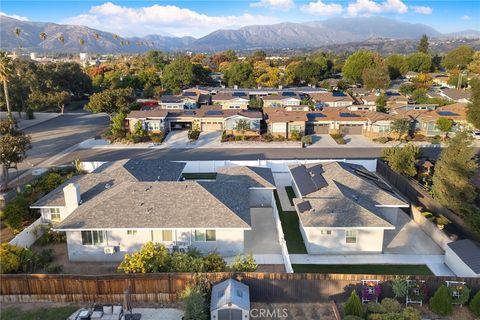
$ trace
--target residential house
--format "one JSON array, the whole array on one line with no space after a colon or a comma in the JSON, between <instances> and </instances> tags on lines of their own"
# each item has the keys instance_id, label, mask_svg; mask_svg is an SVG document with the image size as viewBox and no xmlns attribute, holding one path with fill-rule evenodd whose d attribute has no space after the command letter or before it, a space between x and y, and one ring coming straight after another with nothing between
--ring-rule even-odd
<instances>
[{"instance_id":1,"label":"residential house","mask_svg":"<svg viewBox=\"0 0 480 320\"><path fill-rule=\"evenodd\" d=\"M357 101L347 93L342 92L338 91L333 92L317 93L313 93L309 94L310 98L319 106L324 107L348 107L354 104Z\"/></svg>"},{"instance_id":2,"label":"residential house","mask_svg":"<svg viewBox=\"0 0 480 320\"><path fill-rule=\"evenodd\" d=\"M431 77L433 84L438 86L445 87L451 87L448 82L449 80L449 75L446 73L429 73L427 74Z\"/></svg>"},{"instance_id":3,"label":"residential house","mask_svg":"<svg viewBox=\"0 0 480 320\"><path fill-rule=\"evenodd\" d=\"M301 135L305 135L305 131L308 112L306 111L288 111L282 108L263 108L264 118L266 122L268 127L268 131L274 136L281 136L287 138L291 138L291 133L295 131Z\"/></svg>"},{"instance_id":4,"label":"residential house","mask_svg":"<svg viewBox=\"0 0 480 320\"><path fill-rule=\"evenodd\" d=\"M363 87L357 88L359 87L353 87L355 88L350 88L349 91L351 92L353 97L357 98L358 97L363 97L369 95L371 92L371 90L369 90Z\"/></svg>"},{"instance_id":5,"label":"residential house","mask_svg":"<svg viewBox=\"0 0 480 320\"><path fill-rule=\"evenodd\" d=\"M470 103L471 101L471 95L470 91L462 89L450 88L444 88L446 89L442 89L439 93L442 97L448 100L457 102L462 103Z\"/></svg>"},{"instance_id":6,"label":"residential house","mask_svg":"<svg viewBox=\"0 0 480 320\"><path fill-rule=\"evenodd\" d=\"M261 98L263 102L263 107L286 107L299 106L301 105L302 97L297 93L293 92L289 92L285 91L287 92L283 92L279 95L272 95L262 96Z\"/></svg>"},{"instance_id":7,"label":"residential house","mask_svg":"<svg viewBox=\"0 0 480 320\"><path fill-rule=\"evenodd\" d=\"M363 112L362 116L367 119L367 123L363 130L363 134L369 138L374 139L382 137L392 137L392 133L390 129L392 121L395 119L394 116L387 114L379 112Z\"/></svg>"},{"instance_id":8,"label":"residential house","mask_svg":"<svg viewBox=\"0 0 480 320\"><path fill-rule=\"evenodd\" d=\"M453 133L462 129L470 127L467 121L466 116L466 104L459 103L455 103L455 104L439 107L434 110L430 110L420 113L412 117L415 132L428 137L433 136L445 134L437 128L436 123L439 118L445 118L453 120L453 126L452 131Z\"/></svg>"},{"instance_id":9,"label":"residential house","mask_svg":"<svg viewBox=\"0 0 480 320\"><path fill-rule=\"evenodd\" d=\"M211 97L212 104L217 105L221 105L223 109L241 109L245 110L248 108L250 100L248 94L244 92L239 91L235 92L220 92L216 94Z\"/></svg>"},{"instance_id":10,"label":"residential house","mask_svg":"<svg viewBox=\"0 0 480 320\"><path fill-rule=\"evenodd\" d=\"M384 230L395 230L397 215L403 207L410 206L395 193L393 189L372 172L366 170L363 166L338 162L333 162L324 164L293 165L289 167L290 174L292 178L294 191L296 196L293 200L299 220L299 228L307 250L308 254L340 254L381 253L383 249Z\"/></svg>"},{"instance_id":11,"label":"residential house","mask_svg":"<svg viewBox=\"0 0 480 320\"><path fill-rule=\"evenodd\" d=\"M125 119L127 123L127 127L130 132L134 132L136 123L140 120L142 123L142 127L149 132L156 133L162 132L166 132L169 128L166 119L169 113L168 110L162 109L153 109L151 110L135 110L130 112Z\"/></svg>"},{"instance_id":12,"label":"residential house","mask_svg":"<svg viewBox=\"0 0 480 320\"><path fill-rule=\"evenodd\" d=\"M198 100L199 96L197 96L195 92L184 92L183 95L163 95L160 99L159 106L163 109L176 110L191 109L195 109L199 107Z\"/></svg>"},{"instance_id":13,"label":"residential house","mask_svg":"<svg viewBox=\"0 0 480 320\"><path fill-rule=\"evenodd\" d=\"M430 104L410 104L402 105L390 108L389 112L393 114L396 114L403 111L424 111L433 110L437 109L438 105L439 104L428 103Z\"/></svg>"},{"instance_id":14,"label":"residential house","mask_svg":"<svg viewBox=\"0 0 480 320\"><path fill-rule=\"evenodd\" d=\"M445 255L445 264L454 272L456 276L461 277L480 277L480 247L477 243L472 240L468 239L464 239L448 243L446 248Z\"/></svg>"},{"instance_id":15,"label":"residential house","mask_svg":"<svg viewBox=\"0 0 480 320\"><path fill-rule=\"evenodd\" d=\"M203 253L216 252L225 256L233 256L244 253L244 240L252 228L252 223L250 215L251 208L268 208L274 205L273 192L275 188L272 174L270 168L250 167L220 168L215 181L178 181L185 163L151 160L128 160L124 162L105 163L93 172L70 180L41 199L31 207L42 209L42 218L44 210L58 207L63 208L65 213L52 227L57 231L66 232L68 255L71 261L121 261L125 254L138 251L142 245L150 241L163 244L168 248L174 250L186 250L192 246ZM52 213L46 213L47 217L52 221Z\"/></svg>"},{"instance_id":16,"label":"residential house","mask_svg":"<svg viewBox=\"0 0 480 320\"><path fill-rule=\"evenodd\" d=\"M200 107L204 105L208 105L210 104L210 100L211 98L210 93L208 90L204 90L197 88L189 88L191 89L186 89L182 91L182 96L187 97L195 101L197 106Z\"/></svg>"},{"instance_id":17,"label":"residential house","mask_svg":"<svg viewBox=\"0 0 480 320\"><path fill-rule=\"evenodd\" d=\"M322 134L341 133L351 135L361 135L367 124L367 119L363 116L361 112L355 112L351 111L347 108L324 108L323 110L310 112L307 116L308 120L307 127L307 133Z\"/></svg>"}]
</instances>

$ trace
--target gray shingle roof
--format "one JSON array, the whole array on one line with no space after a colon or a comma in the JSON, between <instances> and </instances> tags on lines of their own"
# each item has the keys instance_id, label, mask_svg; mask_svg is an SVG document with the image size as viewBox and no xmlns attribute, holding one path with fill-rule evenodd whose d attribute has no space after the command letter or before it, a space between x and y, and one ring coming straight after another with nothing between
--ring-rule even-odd
<instances>
[{"instance_id":1,"label":"gray shingle roof","mask_svg":"<svg viewBox=\"0 0 480 320\"><path fill-rule=\"evenodd\" d=\"M233 189L233 185L229 188L213 182L200 183L193 181L183 182L125 182L104 192L101 197L96 197L80 205L77 209L58 225L57 229L76 229L139 228L249 228L250 218L249 207L247 212L248 201L243 201L246 205L236 201L230 202L228 195L241 192L242 188Z\"/></svg>"},{"instance_id":2,"label":"gray shingle roof","mask_svg":"<svg viewBox=\"0 0 480 320\"><path fill-rule=\"evenodd\" d=\"M31 206L32 208L43 207L54 207L65 206L63 188L70 183L76 183L80 186L82 202L89 200L106 190L105 185L112 187L123 182L146 181L178 181L185 166L185 163L160 160L133 160L122 160L104 163L92 173L73 177L37 201Z\"/></svg>"},{"instance_id":3,"label":"gray shingle roof","mask_svg":"<svg viewBox=\"0 0 480 320\"><path fill-rule=\"evenodd\" d=\"M216 181L221 182L225 182L230 181L247 183L251 187L275 188L275 183L272 172L270 168L247 166L238 166L234 167L226 167L218 169Z\"/></svg>"},{"instance_id":4,"label":"gray shingle roof","mask_svg":"<svg viewBox=\"0 0 480 320\"><path fill-rule=\"evenodd\" d=\"M480 275L480 246L472 240L468 239L458 240L447 244L458 257L471 269L476 273Z\"/></svg>"},{"instance_id":5,"label":"gray shingle roof","mask_svg":"<svg viewBox=\"0 0 480 320\"><path fill-rule=\"evenodd\" d=\"M337 162L333 162L325 164L294 165L289 167L292 176L300 192L302 199L293 199L301 222L306 227L336 227L340 228L355 227L367 227L394 228L391 224L381 218L382 212L378 205L404 206L408 205L381 180L373 173L369 172L362 166Z\"/></svg>"},{"instance_id":6,"label":"gray shingle roof","mask_svg":"<svg viewBox=\"0 0 480 320\"><path fill-rule=\"evenodd\" d=\"M235 305L242 309L250 311L250 306L249 287L241 282L236 281L232 279L228 279L213 286L212 291L211 297L210 310L212 311L231 304Z\"/></svg>"}]
</instances>

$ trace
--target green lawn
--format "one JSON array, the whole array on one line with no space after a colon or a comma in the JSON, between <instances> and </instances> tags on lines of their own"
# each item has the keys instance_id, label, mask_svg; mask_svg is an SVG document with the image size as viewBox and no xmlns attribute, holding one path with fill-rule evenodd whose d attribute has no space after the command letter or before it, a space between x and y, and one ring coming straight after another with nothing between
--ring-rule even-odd
<instances>
[{"instance_id":1,"label":"green lawn","mask_svg":"<svg viewBox=\"0 0 480 320\"><path fill-rule=\"evenodd\" d=\"M323 265L301 264L292 264L295 273L324 273L347 274L367 274L390 275L434 275L426 265Z\"/></svg>"},{"instance_id":2,"label":"green lawn","mask_svg":"<svg viewBox=\"0 0 480 320\"><path fill-rule=\"evenodd\" d=\"M290 201L290 204L293 206L294 205L293 200L293 198L296 198L295 191L294 193L293 187L289 186L286 186L285 189L288 197Z\"/></svg>"},{"instance_id":3,"label":"green lawn","mask_svg":"<svg viewBox=\"0 0 480 320\"><path fill-rule=\"evenodd\" d=\"M7 308L1 310L1 319L16 320L64 320L72 314L72 313L79 308L75 306L64 306L66 307L46 308L40 308L27 311L23 311L16 308Z\"/></svg>"},{"instance_id":4,"label":"green lawn","mask_svg":"<svg viewBox=\"0 0 480 320\"><path fill-rule=\"evenodd\" d=\"M284 233L288 251L291 254L305 254L307 253L302 236L301 235L299 227L299 222L297 214L295 211L288 211L284 212L282 208L276 191L274 191L275 200L278 209L282 227Z\"/></svg>"},{"instance_id":5,"label":"green lawn","mask_svg":"<svg viewBox=\"0 0 480 320\"><path fill-rule=\"evenodd\" d=\"M203 173L183 173L182 176L187 180L215 180L217 174L214 172L205 172Z\"/></svg>"}]
</instances>

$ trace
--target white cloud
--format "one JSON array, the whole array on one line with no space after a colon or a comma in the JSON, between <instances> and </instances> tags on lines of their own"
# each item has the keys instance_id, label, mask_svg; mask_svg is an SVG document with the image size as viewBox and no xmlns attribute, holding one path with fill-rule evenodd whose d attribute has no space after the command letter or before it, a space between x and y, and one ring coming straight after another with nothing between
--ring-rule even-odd
<instances>
[{"instance_id":1,"label":"white cloud","mask_svg":"<svg viewBox=\"0 0 480 320\"><path fill-rule=\"evenodd\" d=\"M308 13L315 15L319 15L326 16L338 14L344 11L342 5L333 3L327 4L324 3L320 0L315 1L317 2L311 2L308 4L301 7L301 10Z\"/></svg>"},{"instance_id":2,"label":"white cloud","mask_svg":"<svg viewBox=\"0 0 480 320\"><path fill-rule=\"evenodd\" d=\"M383 2L379 3L371 0L356 0L356 2L348 4L347 10L348 14L352 16L362 15L366 15L382 13L397 13L402 14L408 12L408 6L400 0L387 0Z\"/></svg>"},{"instance_id":3,"label":"white cloud","mask_svg":"<svg viewBox=\"0 0 480 320\"><path fill-rule=\"evenodd\" d=\"M294 7L295 5L293 0L260 0L259 2L255 2L250 4L251 7L262 7L275 9L284 10L288 10Z\"/></svg>"},{"instance_id":4,"label":"white cloud","mask_svg":"<svg viewBox=\"0 0 480 320\"><path fill-rule=\"evenodd\" d=\"M23 21L27 21L30 20L26 17L24 16L14 15L16 14L11 15L3 12L0 12L0 15L12 18Z\"/></svg>"},{"instance_id":5,"label":"white cloud","mask_svg":"<svg viewBox=\"0 0 480 320\"><path fill-rule=\"evenodd\" d=\"M471 20L471 17L467 15L465 15L461 17L461 21L462 20L468 21Z\"/></svg>"},{"instance_id":6,"label":"white cloud","mask_svg":"<svg viewBox=\"0 0 480 320\"><path fill-rule=\"evenodd\" d=\"M192 10L171 5L155 5L144 7L133 8L114 4L110 2L100 5L91 7L87 13L65 19L63 23L83 25L118 34L122 36L142 36L150 34L172 34L176 36L184 36L189 35L198 36L202 36L212 31L223 28L237 28L248 25L257 24L270 24L278 22L277 18L269 16L255 15L247 13L236 16L211 16L197 12Z\"/></svg>"},{"instance_id":7,"label":"white cloud","mask_svg":"<svg viewBox=\"0 0 480 320\"><path fill-rule=\"evenodd\" d=\"M421 6L414 6L412 7L414 11L415 12L420 14L424 14L428 15L432 13L433 9L431 7Z\"/></svg>"}]
</instances>

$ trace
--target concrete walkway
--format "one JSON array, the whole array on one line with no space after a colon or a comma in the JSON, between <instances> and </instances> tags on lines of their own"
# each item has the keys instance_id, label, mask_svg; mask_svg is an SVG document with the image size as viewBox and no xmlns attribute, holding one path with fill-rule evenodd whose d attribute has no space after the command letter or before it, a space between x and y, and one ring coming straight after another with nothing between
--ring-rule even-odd
<instances>
[{"instance_id":1,"label":"concrete walkway","mask_svg":"<svg viewBox=\"0 0 480 320\"><path fill-rule=\"evenodd\" d=\"M251 208L250 210L252 230L245 230L244 241L244 252L254 254L281 254L281 249L278 234L275 225L273 210L272 208Z\"/></svg>"},{"instance_id":2,"label":"concrete walkway","mask_svg":"<svg viewBox=\"0 0 480 320\"><path fill-rule=\"evenodd\" d=\"M17 122L18 130L22 130L52 119L57 117L60 116L60 113L34 112L34 119L26 119L26 114L22 112L22 117L20 118L18 114L18 112L14 112L12 113L14 118ZM0 112L0 119L6 119L7 117L7 113L5 112Z\"/></svg>"},{"instance_id":3,"label":"concrete walkway","mask_svg":"<svg viewBox=\"0 0 480 320\"><path fill-rule=\"evenodd\" d=\"M279 186L281 187L277 187L277 191L283 211L295 211L295 207L291 205L288 195L284 186Z\"/></svg>"},{"instance_id":4,"label":"concrete walkway","mask_svg":"<svg viewBox=\"0 0 480 320\"><path fill-rule=\"evenodd\" d=\"M416 264L427 265L436 276L454 276L454 274L444 263L444 255L419 255L397 254L376 254L342 255L319 255L297 254L291 254L290 257L292 264L316 264L325 265L338 264L342 265L353 264L379 264L412 265Z\"/></svg>"}]
</instances>

